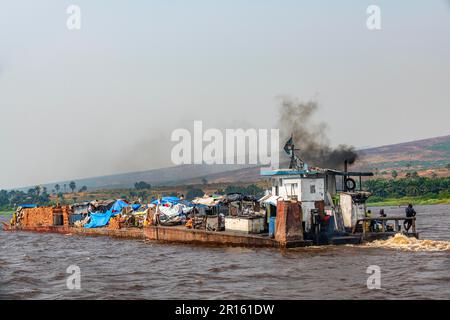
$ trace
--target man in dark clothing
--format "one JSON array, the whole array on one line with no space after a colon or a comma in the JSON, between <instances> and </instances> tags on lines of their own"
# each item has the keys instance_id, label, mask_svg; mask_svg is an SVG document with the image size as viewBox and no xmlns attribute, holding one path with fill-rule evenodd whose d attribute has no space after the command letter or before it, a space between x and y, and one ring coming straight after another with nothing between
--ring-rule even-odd
<instances>
[{"instance_id":1,"label":"man in dark clothing","mask_svg":"<svg viewBox=\"0 0 450 320\"><path fill-rule=\"evenodd\" d=\"M412 204L409 204L405 210L406 214L406 217L410 218L416 216L416 212L413 207ZM412 219L405 219L404 222L404 227L407 233L408 232L409 232L410 227L411 228L413 221Z\"/></svg>"},{"instance_id":2,"label":"man in dark clothing","mask_svg":"<svg viewBox=\"0 0 450 320\"><path fill-rule=\"evenodd\" d=\"M386 228L386 220L377 220L376 223L377 226L380 225L385 227L382 227L382 230L385 230ZM379 214L381 218L383 218L387 217L386 212L385 214L384 209L380 209L380 210Z\"/></svg>"},{"instance_id":3,"label":"man in dark clothing","mask_svg":"<svg viewBox=\"0 0 450 320\"><path fill-rule=\"evenodd\" d=\"M369 227L369 231L374 232L375 230L376 221L374 220L370 220ZM371 218L372 216L371 210L370 209L368 210L367 211L365 215L366 218Z\"/></svg>"}]
</instances>

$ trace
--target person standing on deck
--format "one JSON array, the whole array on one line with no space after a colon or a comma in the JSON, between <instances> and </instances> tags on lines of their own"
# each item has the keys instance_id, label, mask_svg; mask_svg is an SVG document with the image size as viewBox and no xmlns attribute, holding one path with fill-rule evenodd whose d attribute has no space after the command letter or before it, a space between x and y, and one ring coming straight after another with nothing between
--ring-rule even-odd
<instances>
[{"instance_id":1,"label":"person standing on deck","mask_svg":"<svg viewBox=\"0 0 450 320\"><path fill-rule=\"evenodd\" d=\"M161 205L160 202L161 204L161 199L159 199L158 202L154 216L154 220L153 221L154 225L156 225L156 226L160 224L160 215L159 206Z\"/></svg>"},{"instance_id":2,"label":"person standing on deck","mask_svg":"<svg viewBox=\"0 0 450 320\"><path fill-rule=\"evenodd\" d=\"M384 210L385 209L380 209L380 217L385 218L387 217L387 215ZM386 228L386 220L381 220L381 223L383 227L383 230L387 229Z\"/></svg>"},{"instance_id":3,"label":"person standing on deck","mask_svg":"<svg viewBox=\"0 0 450 320\"><path fill-rule=\"evenodd\" d=\"M366 220L365 225L366 232L367 231L373 231L374 229L374 221L372 220L371 219L368 223ZM366 211L365 216L366 218L370 218L372 217L372 213L370 209Z\"/></svg>"},{"instance_id":4,"label":"person standing on deck","mask_svg":"<svg viewBox=\"0 0 450 320\"><path fill-rule=\"evenodd\" d=\"M17 223L17 215L15 211L12 215L12 217L10 221L10 225L13 226Z\"/></svg>"},{"instance_id":5,"label":"person standing on deck","mask_svg":"<svg viewBox=\"0 0 450 320\"><path fill-rule=\"evenodd\" d=\"M411 218L416 216L416 212L413 207L412 204L408 204L407 208L405 209L406 215L406 217ZM413 222L412 219L405 219L404 222L404 227L407 233L408 232L411 227Z\"/></svg>"}]
</instances>

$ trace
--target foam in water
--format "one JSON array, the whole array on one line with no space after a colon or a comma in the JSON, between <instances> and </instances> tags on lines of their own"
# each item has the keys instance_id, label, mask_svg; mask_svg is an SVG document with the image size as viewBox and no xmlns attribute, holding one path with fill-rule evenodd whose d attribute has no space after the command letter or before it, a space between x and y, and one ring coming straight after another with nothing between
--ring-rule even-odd
<instances>
[{"instance_id":1,"label":"foam in water","mask_svg":"<svg viewBox=\"0 0 450 320\"><path fill-rule=\"evenodd\" d=\"M377 240L366 244L366 246L373 247L381 248L400 249L410 251L450 251L450 242L444 241L426 240L428 239L420 240L413 237L408 237L399 233L392 237L386 240Z\"/></svg>"}]
</instances>

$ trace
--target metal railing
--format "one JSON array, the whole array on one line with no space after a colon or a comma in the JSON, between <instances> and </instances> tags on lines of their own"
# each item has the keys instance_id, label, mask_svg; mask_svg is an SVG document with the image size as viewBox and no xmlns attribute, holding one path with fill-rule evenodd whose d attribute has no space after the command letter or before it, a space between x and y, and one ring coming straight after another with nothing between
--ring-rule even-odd
<instances>
[{"instance_id":1,"label":"metal railing","mask_svg":"<svg viewBox=\"0 0 450 320\"><path fill-rule=\"evenodd\" d=\"M412 224L411 226L413 234L414 233L416 233L416 217L394 216L396 217L373 217L375 218L370 217L362 218L357 220L355 226L353 227L352 234L356 233L357 226L362 223L362 233L365 234L366 232L365 224L368 222L370 225L370 222L375 221L382 221L381 225L382 229L381 232L386 232L386 221L390 220L394 221L394 230L395 232L399 232L401 230L399 221L411 220Z\"/></svg>"}]
</instances>

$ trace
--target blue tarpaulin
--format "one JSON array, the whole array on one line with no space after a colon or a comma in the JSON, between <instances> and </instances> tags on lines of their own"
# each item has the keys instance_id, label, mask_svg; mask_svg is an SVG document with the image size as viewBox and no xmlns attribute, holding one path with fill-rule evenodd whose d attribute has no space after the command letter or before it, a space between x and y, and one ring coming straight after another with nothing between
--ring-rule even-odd
<instances>
[{"instance_id":1,"label":"blue tarpaulin","mask_svg":"<svg viewBox=\"0 0 450 320\"><path fill-rule=\"evenodd\" d=\"M20 206L20 207L25 208L36 208L39 206L36 204L23 204L21 205Z\"/></svg>"},{"instance_id":2,"label":"blue tarpaulin","mask_svg":"<svg viewBox=\"0 0 450 320\"><path fill-rule=\"evenodd\" d=\"M113 205L109 210L104 213L99 212L91 213L90 216L90 221L85 226L84 224L84 228L91 228L102 227L108 224L110 218L115 215L121 213L122 209L130 205L124 201L119 199Z\"/></svg>"},{"instance_id":3,"label":"blue tarpaulin","mask_svg":"<svg viewBox=\"0 0 450 320\"><path fill-rule=\"evenodd\" d=\"M177 204L180 200L180 198L176 197L164 197L160 200L162 201L156 200L155 200L150 203L155 204L168 204L166 203L173 204Z\"/></svg>"},{"instance_id":4,"label":"blue tarpaulin","mask_svg":"<svg viewBox=\"0 0 450 320\"><path fill-rule=\"evenodd\" d=\"M113 214L112 214L111 210L106 211L108 212L102 213L98 212L90 214L90 219L89 223L85 224L83 228L91 228L102 227L108 224L109 220Z\"/></svg>"},{"instance_id":5,"label":"blue tarpaulin","mask_svg":"<svg viewBox=\"0 0 450 320\"><path fill-rule=\"evenodd\" d=\"M179 203L184 205L188 207L194 207L195 205L191 202L187 200L180 200Z\"/></svg>"},{"instance_id":6,"label":"blue tarpaulin","mask_svg":"<svg viewBox=\"0 0 450 320\"><path fill-rule=\"evenodd\" d=\"M120 213L124 207L128 207L129 205L128 203L120 199L113 204L113 205L110 210L115 214Z\"/></svg>"}]
</instances>

